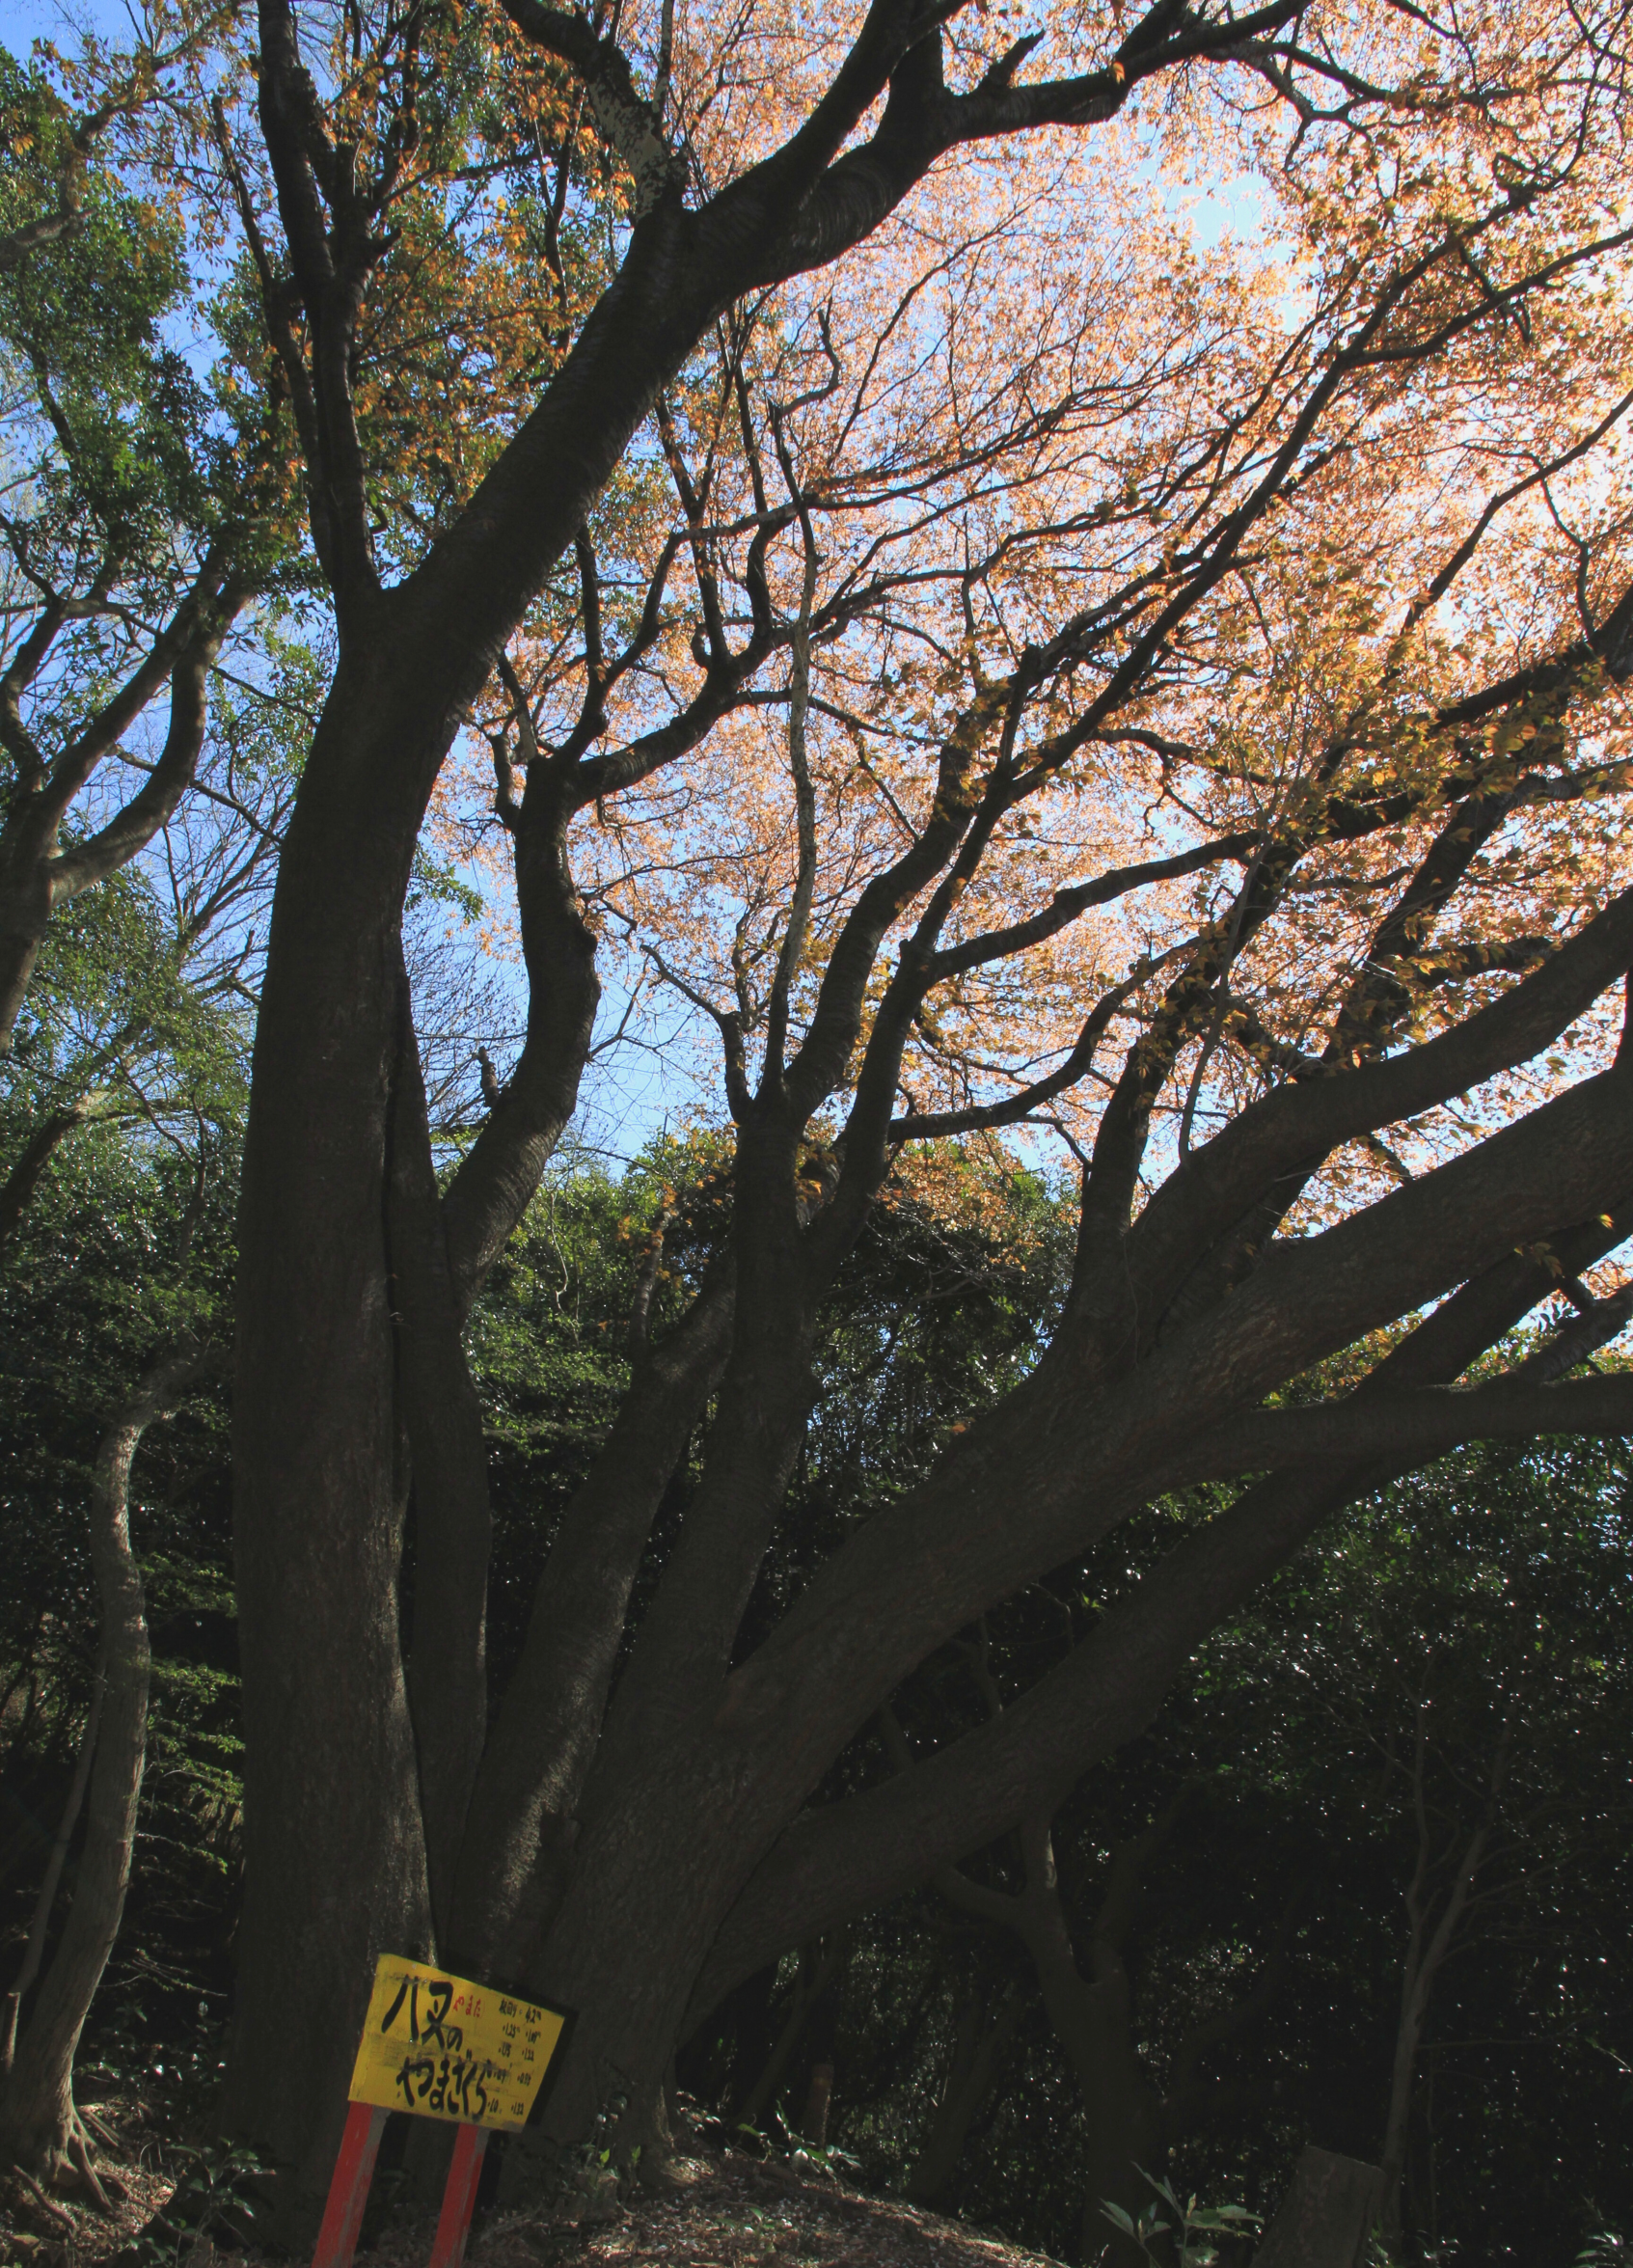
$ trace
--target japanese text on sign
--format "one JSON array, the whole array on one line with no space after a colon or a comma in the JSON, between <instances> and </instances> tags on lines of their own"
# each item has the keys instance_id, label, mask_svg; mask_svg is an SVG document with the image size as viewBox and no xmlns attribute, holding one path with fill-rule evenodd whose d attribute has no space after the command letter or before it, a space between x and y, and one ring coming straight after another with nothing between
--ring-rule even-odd
<instances>
[{"instance_id":1,"label":"japanese text on sign","mask_svg":"<svg viewBox=\"0 0 1633 2268\"><path fill-rule=\"evenodd\" d=\"M349 2090L352 2101L493 2128L518 2129L525 2124L563 2029L563 2014L398 1956L381 1956Z\"/></svg>"}]
</instances>

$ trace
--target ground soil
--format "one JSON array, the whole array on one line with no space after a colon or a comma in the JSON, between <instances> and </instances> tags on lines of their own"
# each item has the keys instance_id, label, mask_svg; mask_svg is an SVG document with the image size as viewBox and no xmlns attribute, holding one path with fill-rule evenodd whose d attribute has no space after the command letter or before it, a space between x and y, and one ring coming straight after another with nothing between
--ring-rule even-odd
<instances>
[{"instance_id":1,"label":"ground soil","mask_svg":"<svg viewBox=\"0 0 1633 2268\"><path fill-rule=\"evenodd\" d=\"M1056 2268L1047 2258L900 2200L853 2191L817 2165L755 2159L728 2149L695 2148L673 2163L662 2189L575 2200L548 2212L496 2212L479 2222L467 2254L467 2268ZM174 2186L158 2133L146 2129L140 2105L96 2106L125 2148L97 2153L97 2169L110 2192L111 2214L105 2215L81 2194L54 2196L46 2206L12 2173L0 2169L0 2260L42 2268L158 2268L172 2255L179 2268L273 2268L256 2253L227 2253L208 2241L159 2247L160 2215ZM357 2256L357 2268L426 2268L435 2216L398 2221Z\"/></svg>"},{"instance_id":2,"label":"ground soil","mask_svg":"<svg viewBox=\"0 0 1633 2268\"><path fill-rule=\"evenodd\" d=\"M112 2209L105 2214L81 2187L44 2195L13 2168L0 2167L0 2262L31 2264L31 2268L95 2268L126 2249L171 2197L176 2181L167 2167L161 2127L148 2105L138 2101L114 2098L83 2105L117 2141L119 2147L94 2146L90 2155Z\"/></svg>"}]
</instances>

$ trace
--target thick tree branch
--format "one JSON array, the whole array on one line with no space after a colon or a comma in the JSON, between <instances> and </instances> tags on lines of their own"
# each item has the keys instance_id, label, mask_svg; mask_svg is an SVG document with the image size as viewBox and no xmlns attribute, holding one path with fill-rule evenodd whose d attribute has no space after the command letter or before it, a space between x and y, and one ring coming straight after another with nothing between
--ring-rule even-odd
<instances>
[{"instance_id":1,"label":"thick tree branch","mask_svg":"<svg viewBox=\"0 0 1633 2268\"><path fill-rule=\"evenodd\" d=\"M568 862L566 830L575 802L557 766L537 755L525 694L509 663L501 662L526 746L535 750L511 827L524 958L529 977L529 1017L523 1051L509 1080L448 1186L443 1205L449 1264L462 1315L521 1218L576 1105L579 1083L591 1046L600 988L595 967L596 938L585 919Z\"/></svg>"},{"instance_id":2,"label":"thick tree branch","mask_svg":"<svg viewBox=\"0 0 1633 2268\"><path fill-rule=\"evenodd\" d=\"M1211 1477L1260 1470L1280 1471L1335 1459L1428 1462L1472 1440L1578 1435L1633 1435L1633 1375L1619 1374L1552 1384L1503 1383L1474 1387L1425 1388L1413 1393L1255 1413L1211 1432L1198 1447L1197 1459Z\"/></svg>"},{"instance_id":3,"label":"thick tree branch","mask_svg":"<svg viewBox=\"0 0 1633 2268\"><path fill-rule=\"evenodd\" d=\"M388 1131L386 1226L390 1291L395 1332L397 1403L411 1464L414 1610L406 1681L415 1732L432 1904L439 1934L447 1930L452 1905L454 1866L487 1727L486 1608L491 1532L482 1413L461 1344L462 1306L449 1262L406 971L399 970L398 1040Z\"/></svg>"},{"instance_id":4,"label":"thick tree branch","mask_svg":"<svg viewBox=\"0 0 1633 2268\"><path fill-rule=\"evenodd\" d=\"M314 539L321 529L330 547L323 562L343 626L378 593L365 469L352 392L356 328L367 277L387 244L371 232L372 201L359 188L356 147L330 139L311 75L302 64L290 0L259 0L260 48L259 75L259 114L286 235L312 333L312 385L316 449L308 476L323 489L322 511L313 515Z\"/></svg>"},{"instance_id":5,"label":"thick tree branch","mask_svg":"<svg viewBox=\"0 0 1633 2268\"><path fill-rule=\"evenodd\" d=\"M122 1114L105 1088L86 1093L66 1108L47 1114L29 1135L17 1159L0 1188L0 1252L12 1239L52 1156L69 1134L86 1125Z\"/></svg>"},{"instance_id":6,"label":"thick tree branch","mask_svg":"<svg viewBox=\"0 0 1633 2268\"><path fill-rule=\"evenodd\" d=\"M656 107L638 95L628 62L612 34L598 34L585 16L544 5L542 0L501 0L508 18L531 43L567 64L585 86L598 129L626 165L635 186L634 211L637 219L657 203L679 195L684 182L684 163L669 148L663 131L661 98Z\"/></svg>"},{"instance_id":7,"label":"thick tree branch","mask_svg":"<svg viewBox=\"0 0 1633 2268\"><path fill-rule=\"evenodd\" d=\"M177 657L171 671L171 711L166 742L141 788L111 819L54 861L52 897L54 906L68 900L130 861L170 822L194 779L205 733L209 676L228 628L249 595L244 586L231 582L223 590L219 604Z\"/></svg>"},{"instance_id":8,"label":"thick tree branch","mask_svg":"<svg viewBox=\"0 0 1633 2268\"><path fill-rule=\"evenodd\" d=\"M694 1998L695 2017L786 1947L889 1899L1013 1828L1031 1811L1056 1805L1084 1770L1141 1731L1197 1644L1344 1503L1393 1477L1405 1461L1387 1457L1369 1466L1340 1462L1278 1475L1246 1489L1228 1511L1205 1522L1154 1568L1056 1669L1008 1705L1002 1718L980 1727L877 1789L800 1814L762 1862L723 1925ZM1419 1325L1380 1365L1371 1390L1380 1395L1450 1382L1555 1289L1556 1274L1536 1259L1504 1259ZM1633 1210L1556 1235L1553 1251L1566 1273L1588 1267L1633 1230Z\"/></svg>"},{"instance_id":9,"label":"thick tree branch","mask_svg":"<svg viewBox=\"0 0 1633 2268\"><path fill-rule=\"evenodd\" d=\"M1566 1028L1633 961L1633 892L1624 892L1562 945L1541 968L1466 1020L1418 1047L1323 1078L1286 1085L1242 1111L1228 1128L1184 1161L1158 1190L1128 1235L1127 1262L1147 1314L1159 1317L1202 1253L1238 1221L1278 1176L1331 1152L1340 1143L1387 1127L1473 1088L1505 1068L1528 1060Z\"/></svg>"},{"instance_id":10,"label":"thick tree branch","mask_svg":"<svg viewBox=\"0 0 1633 2268\"><path fill-rule=\"evenodd\" d=\"M644 1349L609 1437L562 1518L536 1594L524 1648L482 1757L460 1855L457 1899L449 1943L461 1955L502 1976L515 1973L548 1912L577 1828L575 1814L595 1748L622 1639L629 1596L656 1513L703 1405L718 1383L730 1344L733 1299L730 1260L713 1270L684 1321L667 1338Z\"/></svg>"}]
</instances>

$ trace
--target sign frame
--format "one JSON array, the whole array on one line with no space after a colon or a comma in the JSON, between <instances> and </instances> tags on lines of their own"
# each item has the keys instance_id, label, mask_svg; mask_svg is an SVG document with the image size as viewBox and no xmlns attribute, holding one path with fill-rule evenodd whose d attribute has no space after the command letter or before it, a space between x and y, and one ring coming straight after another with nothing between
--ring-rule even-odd
<instances>
[{"instance_id":1,"label":"sign frame","mask_svg":"<svg viewBox=\"0 0 1633 2268\"><path fill-rule=\"evenodd\" d=\"M489 2138L493 2132L520 2132L532 2120L551 2090L576 2014L400 1955L382 1954L378 1959L348 2092L348 2109L312 2268L351 2268L386 2119L395 2112L454 2125L453 2149L429 2268L461 2268ZM425 1990L425 2024L421 2022L420 1988Z\"/></svg>"}]
</instances>

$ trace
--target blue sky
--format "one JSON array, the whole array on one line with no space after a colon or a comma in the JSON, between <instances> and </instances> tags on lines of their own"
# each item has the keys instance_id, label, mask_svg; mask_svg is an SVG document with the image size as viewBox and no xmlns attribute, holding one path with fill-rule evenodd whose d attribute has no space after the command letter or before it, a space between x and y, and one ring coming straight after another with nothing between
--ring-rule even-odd
<instances>
[{"instance_id":1,"label":"blue sky","mask_svg":"<svg viewBox=\"0 0 1633 2268\"><path fill-rule=\"evenodd\" d=\"M0 41L15 53L26 54L35 40L42 37L63 44L72 41L76 30L90 30L111 39L128 39L132 32L133 15L119 0L74 0L73 6L58 4L58 0L0 0Z\"/></svg>"}]
</instances>

